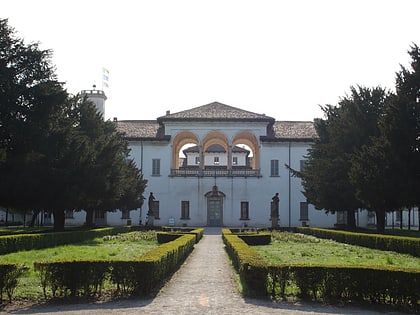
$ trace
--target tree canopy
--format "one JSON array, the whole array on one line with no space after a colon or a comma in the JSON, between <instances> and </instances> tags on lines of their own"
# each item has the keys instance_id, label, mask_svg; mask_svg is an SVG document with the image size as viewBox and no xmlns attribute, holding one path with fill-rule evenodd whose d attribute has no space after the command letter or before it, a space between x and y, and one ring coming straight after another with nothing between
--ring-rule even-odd
<instances>
[{"instance_id":1,"label":"tree canopy","mask_svg":"<svg viewBox=\"0 0 420 315\"><path fill-rule=\"evenodd\" d=\"M146 183L141 173L129 159L129 145L117 131L113 122L103 120L102 116L97 113L93 103L79 95L70 95L57 80L51 60L52 51L48 50L40 50L38 43L25 45L5 19L0 19L0 205L17 209L35 211L51 211L54 215L54 226L56 230L63 230L65 221L64 210L89 209L97 210L134 209L140 206Z\"/></svg>"},{"instance_id":2,"label":"tree canopy","mask_svg":"<svg viewBox=\"0 0 420 315\"><path fill-rule=\"evenodd\" d=\"M316 208L331 211L346 211L350 214L348 218L349 225L354 226L354 209L363 208L376 212L377 228L381 231L385 228L385 212L419 206L420 168L419 146L420 138L420 60L419 49L415 44L409 52L411 59L411 69L402 68L396 75L396 93L387 92L384 88L351 87L351 93L340 101L337 106L328 105L323 107L325 118L314 121L318 137L309 150L307 156L306 167L300 172L294 171L295 175L301 177L305 195L310 203L314 204Z\"/></svg>"}]
</instances>

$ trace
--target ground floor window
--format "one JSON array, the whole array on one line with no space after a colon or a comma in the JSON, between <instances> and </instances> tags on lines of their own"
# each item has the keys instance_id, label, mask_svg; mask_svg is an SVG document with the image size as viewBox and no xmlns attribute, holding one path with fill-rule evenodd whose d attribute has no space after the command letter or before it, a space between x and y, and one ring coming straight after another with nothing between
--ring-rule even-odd
<instances>
[{"instance_id":1,"label":"ground floor window","mask_svg":"<svg viewBox=\"0 0 420 315\"><path fill-rule=\"evenodd\" d=\"M130 219L130 211L128 210L122 210L121 213L122 211L122 215L121 219Z\"/></svg>"},{"instance_id":2,"label":"ground floor window","mask_svg":"<svg viewBox=\"0 0 420 315\"><path fill-rule=\"evenodd\" d=\"M247 201L242 201L241 204L240 220L249 220L249 202Z\"/></svg>"},{"instance_id":3,"label":"ground floor window","mask_svg":"<svg viewBox=\"0 0 420 315\"><path fill-rule=\"evenodd\" d=\"M159 212L159 201L155 200L153 202L153 210L155 219L160 219Z\"/></svg>"},{"instance_id":4,"label":"ground floor window","mask_svg":"<svg viewBox=\"0 0 420 315\"><path fill-rule=\"evenodd\" d=\"M73 219L74 217L74 210L65 210L65 218L68 219Z\"/></svg>"},{"instance_id":5,"label":"ground floor window","mask_svg":"<svg viewBox=\"0 0 420 315\"><path fill-rule=\"evenodd\" d=\"M303 221L307 221L309 220L308 213L308 203L306 202L300 202L300 220Z\"/></svg>"},{"instance_id":6,"label":"ground floor window","mask_svg":"<svg viewBox=\"0 0 420 315\"><path fill-rule=\"evenodd\" d=\"M181 201L181 218L182 220L186 220L190 219L189 208L189 201Z\"/></svg>"}]
</instances>

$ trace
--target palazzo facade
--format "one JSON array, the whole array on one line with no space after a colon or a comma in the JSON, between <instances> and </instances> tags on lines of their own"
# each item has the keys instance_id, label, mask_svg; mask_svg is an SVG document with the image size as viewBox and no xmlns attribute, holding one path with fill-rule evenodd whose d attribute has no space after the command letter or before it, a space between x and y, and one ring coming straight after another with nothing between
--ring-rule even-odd
<instances>
[{"instance_id":1,"label":"palazzo facade","mask_svg":"<svg viewBox=\"0 0 420 315\"><path fill-rule=\"evenodd\" d=\"M154 225L252 227L271 227L271 204L272 198L277 192L280 199L278 223L280 227L308 226L323 227L332 227L346 223L346 214L342 212L328 214L308 203L302 192L303 188L299 178L293 177L286 165L298 171L305 165L305 158L312 143L317 136L313 123L309 121L278 121L268 116L244 110L217 102L208 104L176 113L167 112L155 120L114 120L118 130L124 134L130 145L130 157L142 171L144 177L148 182L144 195L146 199L142 208L129 211L106 212L98 210L95 214L95 222L100 225L146 224L148 217L148 196L153 192ZM81 91L94 102L100 112L104 115L106 97L102 91ZM357 213L356 222L359 227L375 226L375 214L364 210ZM69 211L66 217L66 224L80 225L84 223L85 213ZM401 220L408 222L407 213L396 213L387 214L387 225L397 225ZM418 210L411 211L410 221L411 227L418 226Z\"/></svg>"}]
</instances>

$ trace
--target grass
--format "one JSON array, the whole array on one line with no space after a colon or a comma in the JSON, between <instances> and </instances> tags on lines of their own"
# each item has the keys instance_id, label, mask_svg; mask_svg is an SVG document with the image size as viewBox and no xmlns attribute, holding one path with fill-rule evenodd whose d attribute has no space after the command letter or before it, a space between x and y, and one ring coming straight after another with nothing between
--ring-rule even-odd
<instances>
[{"instance_id":1,"label":"grass","mask_svg":"<svg viewBox=\"0 0 420 315\"><path fill-rule=\"evenodd\" d=\"M29 271L25 276L21 278L20 283L16 290L14 297L18 299L42 299L43 295L38 276L33 267L33 262L38 261L77 260L89 259L110 260L118 259L125 260L133 259L142 255L154 248L159 246L155 231L149 231L147 232L133 232L98 238L80 243L38 250L23 251L0 256L2 262L23 264L29 267Z\"/></svg>"},{"instance_id":2,"label":"grass","mask_svg":"<svg viewBox=\"0 0 420 315\"><path fill-rule=\"evenodd\" d=\"M317 265L356 266L389 266L420 270L420 258L414 257L410 255L387 251L376 250L363 247L339 243L331 240L320 239L310 236L296 233L278 232L273 232L272 237L272 243L269 245L254 247L263 257L269 264Z\"/></svg>"}]
</instances>

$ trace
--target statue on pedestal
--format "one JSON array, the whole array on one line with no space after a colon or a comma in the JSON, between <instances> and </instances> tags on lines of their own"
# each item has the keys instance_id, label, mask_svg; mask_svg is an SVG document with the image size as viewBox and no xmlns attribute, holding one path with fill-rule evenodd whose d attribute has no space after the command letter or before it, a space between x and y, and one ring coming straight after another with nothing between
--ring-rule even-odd
<instances>
[{"instance_id":1,"label":"statue on pedestal","mask_svg":"<svg viewBox=\"0 0 420 315\"><path fill-rule=\"evenodd\" d=\"M272 197L271 206L271 214L272 228L276 228L280 225L278 223L279 215L279 201L280 201L279 197L279 193L276 193L275 196Z\"/></svg>"}]
</instances>

